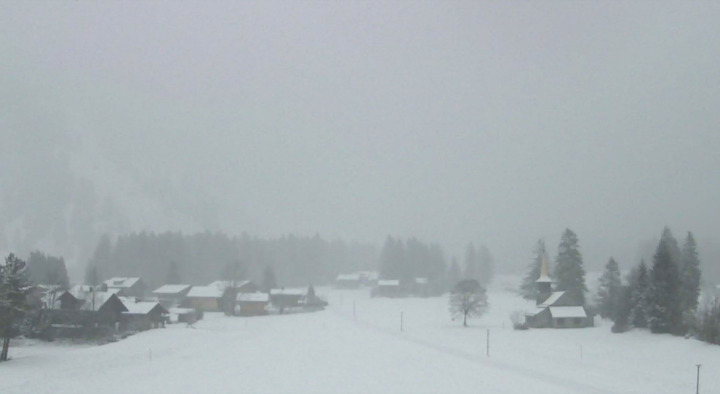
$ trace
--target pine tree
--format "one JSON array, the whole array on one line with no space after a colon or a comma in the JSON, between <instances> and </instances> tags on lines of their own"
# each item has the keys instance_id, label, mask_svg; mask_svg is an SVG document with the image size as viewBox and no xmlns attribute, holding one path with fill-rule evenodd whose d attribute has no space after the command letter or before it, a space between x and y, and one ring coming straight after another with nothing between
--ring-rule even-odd
<instances>
[{"instance_id":1,"label":"pine tree","mask_svg":"<svg viewBox=\"0 0 720 394\"><path fill-rule=\"evenodd\" d=\"M647 328L648 326L647 315L649 291L649 281L647 268L644 260L640 260L642 261L631 277L630 282L631 291L630 304L631 308L630 313L630 323L633 327L640 328Z\"/></svg>"},{"instance_id":2,"label":"pine tree","mask_svg":"<svg viewBox=\"0 0 720 394\"><path fill-rule=\"evenodd\" d=\"M22 317L27 308L25 296L28 288L30 284L28 271L26 263L12 254L6 258L4 265L0 265L0 337L3 341L2 350L0 353L0 361L7 361L9 348L10 339L13 335L13 327L17 320Z\"/></svg>"},{"instance_id":3,"label":"pine tree","mask_svg":"<svg viewBox=\"0 0 720 394\"><path fill-rule=\"evenodd\" d=\"M678 245L667 227L665 228L653 259L653 266L650 272L650 284L648 302L648 325L653 333L663 333L682 334L682 306L679 294L680 282L678 276L678 267L674 248Z\"/></svg>"},{"instance_id":4,"label":"pine tree","mask_svg":"<svg viewBox=\"0 0 720 394\"><path fill-rule=\"evenodd\" d=\"M605 271L599 280L598 297L599 314L604 318L613 318L617 310L620 299L622 283L618 263L611 257L605 267ZM629 300L629 296L626 298Z\"/></svg>"},{"instance_id":5,"label":"pine tree","mask_svg":"<svg viewBox=\"0 0 720 394\"><path fill-rule=\"evenodd\" d=\"M537 243L534 250L534 256L533 260L529 266L528 273L524 278L520 286L520 293L524 299L535 300L537 297L536 280L540 277L541 271L541 266L543 258L546 254L545 242L541 238Z\"/></svg>"},{"instance_id":6,"label":"pine tree","mask_svg":"<svg viewBox=\"0 0 720 394\"><path fill-rule=\"evenodd\" d=\"M579 250L579 246L578 239L575 233L569 229L566 229L562 236L558 249L558 254L556 260L556 265L554 273L557 291L570 291L577 295L579 301L584 305L587 288L585 282L585 273L581 254Z\"/></svg>"},{"instance_id":7,"label":"pine tree","mask_svg":"<svg viewBox=\"0 0 720 394\"><path fill-rule=\"evenodd\" d=\"M681 252L680 279L681 286L680 290L681 306L684 314L693 316L697 309L700 290L701 273L700 264L696 243L691 232L689 232L686 239Z\"/></svg>"}]
</instances>

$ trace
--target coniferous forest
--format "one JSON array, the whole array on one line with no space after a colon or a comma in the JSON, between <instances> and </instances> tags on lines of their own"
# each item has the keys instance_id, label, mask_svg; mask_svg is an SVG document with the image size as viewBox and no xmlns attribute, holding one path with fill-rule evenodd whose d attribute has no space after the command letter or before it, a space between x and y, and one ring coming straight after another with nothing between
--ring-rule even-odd
<instances>
[{"instance_id":1,"label":"coniferous forest","mask_svg":"<svg viewBox=\"0 0 720 394\"><path fill-rule=\"evenodd\" d=\"M158 233L142 232L120 236L115 241L106 236L101 238L86 268L85 282L89 283L115 276L140 276L150 287L172 282L199 285L225 278L230 266L239 266L239 276L261 282L265 272L273 272L279 286L306 286L310 284L323 284L331 282L338 273L373 269L377 266L378 253L374 245L339 241L328 241L317 235L311 237L290 235L274 239L262 239L244 234L238 237L231 237L225 234L208 232L192 234L173 232Z\"/></svg>"}]
</instances>

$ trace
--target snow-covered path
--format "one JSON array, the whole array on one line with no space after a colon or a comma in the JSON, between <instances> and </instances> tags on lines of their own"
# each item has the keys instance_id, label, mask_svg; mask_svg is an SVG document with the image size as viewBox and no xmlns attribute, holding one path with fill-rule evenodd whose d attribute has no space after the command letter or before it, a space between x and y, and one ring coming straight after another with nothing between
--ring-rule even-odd
<instances>
[{"instance_id":1,"label":"snow-covered path","mask_svg":"<svg viewBox=\"0 0 720 394\"><path fill-rule=\"evenodd\" d=\"M499 288L490 292L491 312L465 329L449 319L445 298L415 299L370 299L365 291L329 291L331 307L324 312L251 318L232 318L210 314L193 329L178 325L142 333L113 344L75 347L55 344L41 344L12 348L11 362L0 365L0 393L144 393L155 392L202 393L212 392L287 393L663 393L694 392L695 363L703 363L703 393L718 392L720 378L711 373L720 367L720 347L707 345L695 341L636 332L613 336L607 326L581 330L511 330L508 317L512 310L523 307L525 302ZM491 336L491 356L487 358L485 343L488 328ZM404 330L400 333L400 312L403 312Z\"/></svg>"}]
</instances>

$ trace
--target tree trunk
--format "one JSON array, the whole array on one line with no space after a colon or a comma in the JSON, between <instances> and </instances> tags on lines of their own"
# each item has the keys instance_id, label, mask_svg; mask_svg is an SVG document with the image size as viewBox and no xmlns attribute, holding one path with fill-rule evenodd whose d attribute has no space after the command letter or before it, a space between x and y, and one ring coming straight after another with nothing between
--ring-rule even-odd
<instances>
[{"instance_id":1,"label":"tree trunk","mask_svg":"<svg viewBox=\"0 0 720 394\"><path fill-rule=\"evenodd\" d=\"M464 327L467 327L467 314L469 313L465 312L464 316L464 320L463 323Z\"/></svg>"},{"instance_id":2,"label":"tree trunk","mask_svg":"<svg viewBox=\"0 0 720 394\"><path fill-rule=\"evenodd\" d=\"M7 361L8 359L9 345L10 339L7 335L3 337L3 342L2 351L0 354L0 361Z\"/></svg>"}]
</instances>

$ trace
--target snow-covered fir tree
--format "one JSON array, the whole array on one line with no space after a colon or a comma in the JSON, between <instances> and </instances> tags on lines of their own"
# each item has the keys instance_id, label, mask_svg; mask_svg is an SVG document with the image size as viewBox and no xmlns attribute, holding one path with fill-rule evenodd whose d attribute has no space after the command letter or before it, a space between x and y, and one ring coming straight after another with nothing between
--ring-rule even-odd
<instances>
[{"instance_id":1,"label":"snow-covered fir tree","mask_svg":"<svg viewBox=\"0 0 720 394\"><path fill-rule=\"evenodd\" d=\"M0 338L2 338L2 349L0 352L0 361L7 361L10 341L14 325L23 315L27 308L26 301L26 293L30 284L28 270L26 263L12 254L10 254L6 259L4 264L0 265Z\"/></svg>"},{"instance_id":2,"label":"snow-covered fir tree","mask_svg":"<svg viewBox=\"0 0 720 394\"><path fill-rule=\"evenodd\" d=\"M689 232L684 243L681 253L680 272L680 290L681 306L684 313L689 317L694 315L697 310L701 278L700 262L697 250L697 246L693 234Z\"/></svg>"},{"instance_id":3,"label":"snow-covered fir tree","mask_svg":"<svg viewBox=\"0 0 720 394\"><path fill-rule=\"evenodd\" d=\"M588 291L585 283L585 269L584 271L582 256L579 250L579 243L576 235L571 229L566 229L562 235L560 243L558 247L558 252L554 274L557 291L570 291L575 292L583 305L585 302L585 293Z\"/></svg>"},{"instance_id":4,"label":"snow-covered fir tree","mask_svg":"<svg viewBox=\"0 0 720 394\"><path fill-rule=\"evenodd\" d=\"M653 259L653 265L650 271L650 284L648 302L648 325L653 333L663 333L682 334L682 307L679 292L680 285L678 265L676 258L680 255L675 251L677 244L669 229L665 228Z\"/></svg>"},{"instance_id":5,"label":"snow-covered fir tree","mask_svg":"<svg viewBox=\"0 0 720 394\"><path fill-rule=\"evenodd\" d=\"M602 275L599 280L598 297L598 302L599 314L604 318L612 318L617 310L621 292L622 284L620 272L618 264L614 258L610 258Z\"/></svg>"},{"instance_id":6,"label":"snow-covered fir tree","mask_svg":"<svg viewBox=\"0 0 720 394\"><path fill-rule=\"evenodd\" d=\"M528 267L528 273L523 279L519 291L523 298L530 300L535 300L537 296L536 285L536 281L540 276L542 260L546 254L545 241L541 238L537 243L534 249L534 256L532 261Z\"/></svg>"},{"instance_id":7,"label":"snow-covered fir tree","mask_svg":"<svg viewBox=\"0 0 720 394\"><path fill-rule=\"evenodd\" d=\"M647 315L649 291L649 280L647 267L643 259L640 264L634 271L629 281L631 290L630 305L630 323L633 327L642 328L648 328Z\"/></svg>"}]
</instances>

